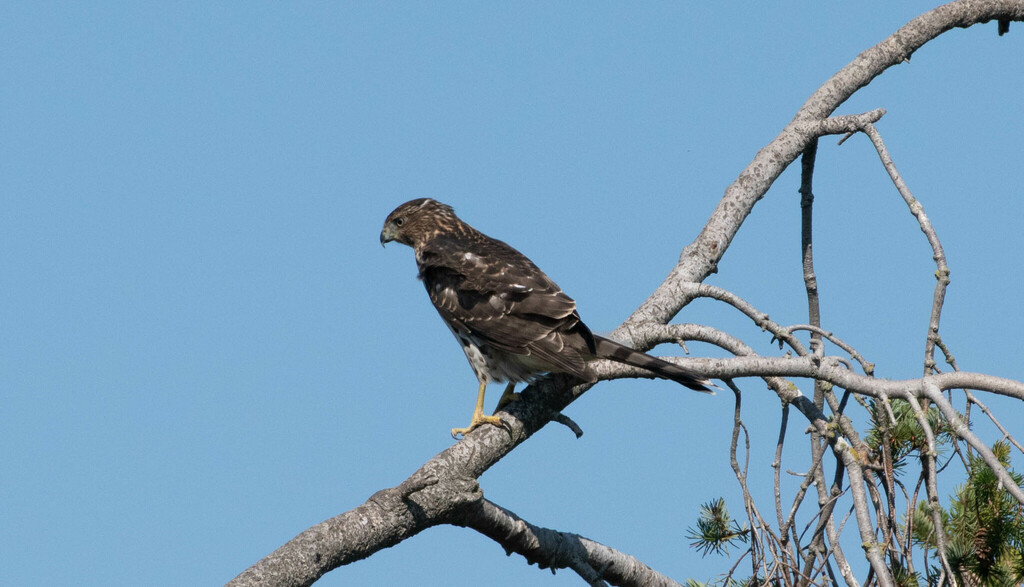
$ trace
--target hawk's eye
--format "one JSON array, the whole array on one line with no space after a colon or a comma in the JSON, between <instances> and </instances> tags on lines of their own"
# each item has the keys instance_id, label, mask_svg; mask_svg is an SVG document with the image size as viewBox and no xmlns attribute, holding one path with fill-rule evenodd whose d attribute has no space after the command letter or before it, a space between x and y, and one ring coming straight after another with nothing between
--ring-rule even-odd
<instances>
[{"instance_id":1,"label":"hawk's eye","mask_svg":"<svg viewBox=\"0 0 1024 587\"><path fill-rule=\"evenodd\" d=\"M404 223L404 218L400 217L396 218L393 222L396 227L401 227Z\"/></svg>"}]
</instances>

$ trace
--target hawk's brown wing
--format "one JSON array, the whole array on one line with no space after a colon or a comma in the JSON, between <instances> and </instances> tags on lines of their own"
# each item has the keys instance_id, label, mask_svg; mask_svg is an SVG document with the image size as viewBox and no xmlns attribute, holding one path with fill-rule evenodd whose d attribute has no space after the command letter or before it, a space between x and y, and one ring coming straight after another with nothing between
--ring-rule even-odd
<instances>
[{"instance_id":1,"label":"hawk's brown wing","mask_svg":"<svg viewBox=\"0 0 1024 587\"><path fill-rule=\"evenodd\" d=\"M433 303L444 320L455 328L469 332L483 343L513 354L533 356L550 366L552 370L567 372L582 378L586 377L585 356L596 353L593 335L580 320L575 302L526 257L505 243L477 233L473 235L444 236L436 238L416 252L420 275Z\"/></svg>"}]
</instances>

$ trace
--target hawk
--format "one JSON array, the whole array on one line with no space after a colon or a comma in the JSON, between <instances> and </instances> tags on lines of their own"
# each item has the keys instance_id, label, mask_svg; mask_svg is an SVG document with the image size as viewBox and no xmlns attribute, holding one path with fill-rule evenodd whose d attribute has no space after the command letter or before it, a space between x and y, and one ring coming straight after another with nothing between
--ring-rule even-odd
<instances>
[{"instance_id":1,"label":"hawk","mask_svg":"<svg viewBox=\"0 0 1024 587\"><path fill-rule=\"evenodd\" d=\"M641 368L697 391L712 393L706 386L712 383L694 372L594 334L581 320L574 301L528 258L507 244L483 234L458 218L451 207L428 197L405 202L388 215L380 235L381 245L394 241L413 247L421 279L436 310L459 342L479 381L477 401L469 427L452 429L452 436L456 438L485 423L501 425L500 417L482 414L486 385L491 382L509 382L495 412L515 398L515 383L530 381L540 374L550 372L567 373L586 381L596 380L586 363L595 359L608 359Z\"/></svg>"}]
</instances>

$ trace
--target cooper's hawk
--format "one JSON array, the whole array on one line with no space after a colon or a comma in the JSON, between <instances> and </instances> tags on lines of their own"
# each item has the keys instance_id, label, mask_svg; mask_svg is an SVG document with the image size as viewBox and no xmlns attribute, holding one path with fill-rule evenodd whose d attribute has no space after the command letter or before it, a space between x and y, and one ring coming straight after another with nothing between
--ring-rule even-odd
<instances>
[{"instance_id":1,"label":"cooper's hawk","mask_svg":"<svg viewBox=\"0 0 1024 587\"><path fill-rule=\"evenodd\" d=\"M709 393L710 382L691 371L593 334L581 320L574 301L525 256L504 242L488 237L460 220L449 206L425 197L402 204L387 217L380 236L381 244L394 241L413 247L421 279L433 304L462 347L479 381L477 403L469 427L452 429L453 438L465 434L484 423L500 425L500 417L483 415L483 405L486 386L489 382L509 382L495 412L514 399L514 385L546 372L563 372L591 382L595 378L586 365L590 359L608 359L642 368L695 390Z\"/></svg>"}]
</instances>

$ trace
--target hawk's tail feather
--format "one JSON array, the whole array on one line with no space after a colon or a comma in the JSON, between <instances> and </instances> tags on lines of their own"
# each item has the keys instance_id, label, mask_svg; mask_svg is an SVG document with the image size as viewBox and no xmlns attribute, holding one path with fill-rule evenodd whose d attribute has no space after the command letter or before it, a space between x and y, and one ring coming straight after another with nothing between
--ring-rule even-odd
<instances>
[{"instance_id":1,"label":"hawk's tail feather","mask_svg":"<svg viewBox=\"0 0 1024 587\"><path fill-rule=\"evenodd\" d=\"M660 377L674 381L696 391L713 394L715 392L708 387L715 387L712 382L687 369L638 351L606 338L594 335L594 340L596 344L596 356L603 359L607 359L637 367L650 371Z\"/></svg>"}]
</instances>

